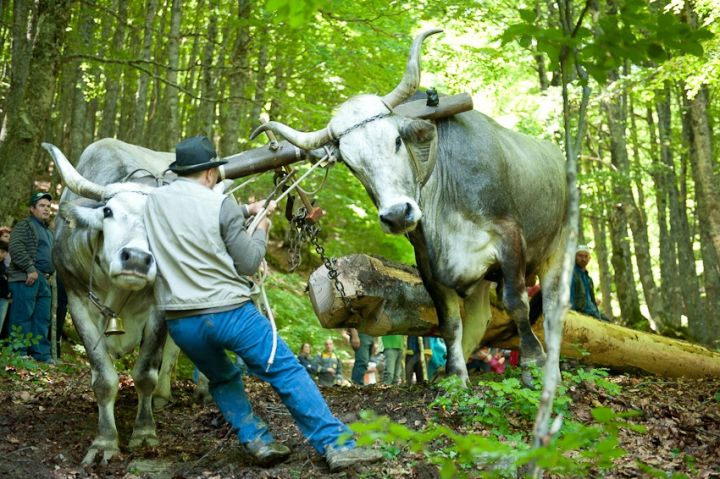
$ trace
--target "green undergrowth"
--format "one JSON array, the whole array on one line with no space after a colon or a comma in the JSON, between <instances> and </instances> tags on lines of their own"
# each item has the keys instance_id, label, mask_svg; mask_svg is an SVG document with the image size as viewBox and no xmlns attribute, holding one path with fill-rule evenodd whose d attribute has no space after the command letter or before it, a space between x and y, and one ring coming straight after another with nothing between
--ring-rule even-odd
<instances>
[{"instance_id":1,"label":"green undergrowth","mask_svg":"<svg viewBox=\"0 0 720 479\"><path fill-rule=\"evenodd\" d=\"M551 474L563 477L583 477L600 474L612 467L613 461L625 455L626 451L619 444L619 430L626 429L642 434L645 428L630 421L638 412L616 412L608 407L596 407L591 410L592 422L587 424L574 419L571 409L572 401L568 389L585 382L611 396L621 393L620 387L607 379L607 371L600 369L581 369L563 372L563 379L554 402L554 414L563 419L555 424L556 433L542 447L532 448L532 427L540 400L540 387L533 390L522 387L518 369L510 367L500 381L496 375L484 375L466 388L457 377L446 378L437 385L440 394L429 406L435 415L422 430L415 430L369 412L363 413L362 420L352 425L364 445L380 440L384 448L406 448L425 457L427 461L438 466L442 478L486 477L524 477L530 464L535 463Z\"/></svg>"}]
</instances>

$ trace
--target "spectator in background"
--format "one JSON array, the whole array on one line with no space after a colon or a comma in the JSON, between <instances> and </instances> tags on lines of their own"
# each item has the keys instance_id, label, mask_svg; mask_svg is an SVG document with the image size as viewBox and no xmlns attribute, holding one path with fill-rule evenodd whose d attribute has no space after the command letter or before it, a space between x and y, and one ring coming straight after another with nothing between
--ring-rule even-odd
<instances>
[{"instance_id":1,"label":"spectator in background","mask_svg":"<svg viewBox=\"0 0 720 479\"><path fill-rule=\"evenodd\" d=\"M402 381L402 362L403 336L399 335L388 335L382 337L383 349L385 360L384 368L382 376L383 383L387 385L394 384L400 384Z\"/></svg>"},{"instance_id":2,"label":"spectator in background","mask_svg":"<svg viewBox=\"0 0 720 479\"><path fill-rule=\"evenodd\" d=\"M378 343L374 341L372 346L372 350L364 377L364 385L377 384L379 378L380 370L384 368L384 359L382 354L378 350Z\"/></svg>"},{"instance_id":3,"label":"spectator in background","mask_svg":"<svg viewBox=\"0 0 720 479\"><path fill-rule=\"evenodd\" d=\"M607 317L599 311L598 304L595 297L593 280L589 275L587 271L587 266L591 258L590 250L587 245L578 245L576 252L575 265L573 271L571 285L570 297L571 309L604 321L610 321Z\"/></svg>"},{"instance_id":4,"label":"spectator in background","mask_svg":"<svg viewBox=\"0 0 720 479\"><path fill-rule=\"evenodd\" d=\"M299 362L306 370L311 376L315 377L317 372L316 369L317 369L311 356L311 345L308 343L303 343L297 356Z\"/></svg>"},{"instance_id":5,"label":"spectator in background","mask_svg":"<svg viewBox=\"0 0 720 479\"><path fill-rule=\"evenodd\" d=\"M0 241L5 241L9 246L11 231L13 230L9 227L7 226L3 226L1 227L0 228ZM8 254L3 261L7 269L8 266L9 268L10 262L10 255Z\"/></svg>"},{"instance_id":6,"label":"spectator in background","mask_svg":"<svg viewBox=\"0 0 720 479\"><path fill-rule=\"evenodd\" d=\"M505 370L505 358L504 354L502 350L498 348L493 348L491 356L489 360L490 370L498 374L504 374Z\"/></svg>"},{"instance_id":7,"label":"spectator in background","mask_svg":"<svg viewBox=\"0 0 720 479\"><path fill-rule=\"evenodd\" d=\"M53 234L48 227L51 211L52 196L48 193L36 192L30 196L30 215L17 223L11 234L9 251L11 256L11 263L7 273L13 302L9 317L10 327L18 326L24 336L29 333L40 339L38 343L19 349L19 354L28 355L41 362L52 362L49 335L51 316L51 288L48 280L54 272L52 257Z\"/></svg>"},{"instance_id":8,"label":"spectator in background","mask_svg":"<svg viewBox=\"0 0 720 479\"><path fill-rule=\"evenodd\" d=\"M355 352L355 358L351 374L351 379L354 384L360 385L364 385L364 376L367 369L375 339L373 336L359 332L354 328L350 330L350 343Z\"/></svg>"},{"instance_id":9,"label":"spectator in background","mask_svg":"<svg viewBox=\"0 0 720 479\"><path fill-rule=\"evenodd\" d=\"M342 364L334 350L334 341L329 337L325 342L325 348L317 357L316 362L316 367L318 383L323 386L332 386L340 383L343 379L342 372Z\"/></svg>"},{"instance_id":10,"label":"spectator in background","mask_svg":"<svg viewBox=\"0 0 720 479\"><path fill-rule=\"evenodd\" d=\"M491 371L490 365L490 361L492 356L489 346L482 346L482 347L473 352L468 360L467 365L468 372L473 371L481 372L482 373Z\"/></svg>"},{"instance_id":11,"label":"spectator in background","mask_svg":"<svg viewBox=\"0 0 720 479\"><path fill-rule=\"evenodd\" d=\"M422 362L423 362L422 355L423 350L421 342L423 338L416 336L407 336L407 343L405 363L406 384L421 384L425 381Z\"/></svg>"},{"instance_id":12,"label":"spectator in background","mask_svg":"<svg viewBox=\"0 0 720 479\"><path fill-rule=\"evenodd\" d=\"M445 366L447 358L447 349L443 339L435 337L430 337L429 341L431 352L431 357L428 363L427 368L428 379L432 380L435 376L436 372Z\"/></svg>"},{"instance_id":13,"label":"spectator in background","mask_svg":"<svg viewBox=\"0 0 720 479\"><path fill-rule=\"evenodd\" d=\"M4 260L7 254L8 254L9 246L7 241L0 239L0 332L3 328L10 301L10 294L6 266Z\"/></svg>"}]
</instances>

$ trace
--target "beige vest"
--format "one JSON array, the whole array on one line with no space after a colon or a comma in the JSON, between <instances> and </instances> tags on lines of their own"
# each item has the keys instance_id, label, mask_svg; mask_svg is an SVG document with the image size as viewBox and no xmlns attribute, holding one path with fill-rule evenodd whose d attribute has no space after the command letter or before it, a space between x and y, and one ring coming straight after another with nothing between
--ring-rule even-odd
<instances>
[{"instance_id":1,"label":"beige vest","mask_svg":"<svg viewBox=\"0 0 720 479\"><path fill-rule=\"evenodd\" d=\"M181 178L171 184L154 190L148 197L144 219L151 249L158 266L158 278L156 282L156 295L159 309L167 311L180 311L216 308L238 304L250 300L250 282L236 272L232 259L227 251L220 232L220 216L221 206L226 197L192 180Z\"/></svg>"}]
</instances>

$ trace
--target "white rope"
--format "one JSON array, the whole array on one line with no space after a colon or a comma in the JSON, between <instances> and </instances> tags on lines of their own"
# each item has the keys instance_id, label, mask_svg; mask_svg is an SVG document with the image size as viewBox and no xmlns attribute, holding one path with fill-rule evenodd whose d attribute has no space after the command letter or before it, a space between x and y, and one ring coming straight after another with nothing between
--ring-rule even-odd
<instances>
[{"instance_id":1,"label":"white rope","mask_svg":"<svg viewBox=\"0 0 720 479\"><path fill-rule=\"evenodd\" d=\"M270 354L266 364L266 368L265 372L268 372L276 357L278 335L276 323L267 296L264 285L264 280L267 275L268 266L264 258L260 267L260 272L258 280L263 307L270 322L273 336L273 342ZM280 201L294 189L315 169L326 164L324 159L315 164L275 200L276 203ZM252 236L260 222L267 214L268 210L267 206L257 213L247 229L248 234ZM235 187L231 192L239 188Z\"/></svg>"}]
</instances>

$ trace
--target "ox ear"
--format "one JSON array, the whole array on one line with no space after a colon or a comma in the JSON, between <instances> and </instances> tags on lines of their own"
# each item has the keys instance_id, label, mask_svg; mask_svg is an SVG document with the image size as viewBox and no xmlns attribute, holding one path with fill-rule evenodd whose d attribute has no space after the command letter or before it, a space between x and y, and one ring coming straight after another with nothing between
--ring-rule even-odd
<instances>
[{"instance_id":1,"label":"ox ear","mask_svg":"<svg viewBox=\"0 0 720 479\"><path fill-rule=\"evenodd\" d=\"M71 203L63 203L60 207L59 212L60 216L67 222L70 228L89 228L95 230L101 230L103 221L103 212L100 204L95 205L94 207Z\"/></svg>"},{"instance_id":2,"label":"ox ear","mask_svg":"<svg viewBox=\"0 0 720 479\"><path fill-rule=\"evenodd\" d=\"M437 158L437 130L435 124L429 121L416 119L406 123L400 128L399 132L411 156L417 170L418 180L422 186L426 183L434 168Z\"/></svg>"}]
</instances>

